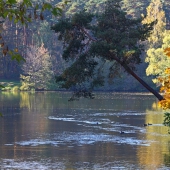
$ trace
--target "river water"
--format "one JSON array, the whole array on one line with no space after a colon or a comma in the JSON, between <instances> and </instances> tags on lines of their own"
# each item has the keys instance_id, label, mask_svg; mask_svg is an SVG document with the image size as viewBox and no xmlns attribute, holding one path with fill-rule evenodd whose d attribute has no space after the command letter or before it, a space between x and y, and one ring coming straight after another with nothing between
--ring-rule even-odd
<instances>
[{"instance_id":1,"label":"river water","mask_svg":"<svg viewBox=\"0 0 170 170\"><path fill-rule=\"evenodd\" d=\"M3 170L37 170L96 170L125 169L135 170L139 169L153 170L158 169L163 170L170 169L170 134L168 134L168 128L162 125L164 117L162 111L157 106L157 100L152 94L120 93L96 93L95 99L81 99L78 101L69 102L70 93L62 92L38 92L34 93L28 92L16 93L0 92L0 110L3 114L3 118L0 118L0 169ZM145 122L153 125L143 126ZM119 133L123 130L123 134Z\"/></svg>"}]
</instances>

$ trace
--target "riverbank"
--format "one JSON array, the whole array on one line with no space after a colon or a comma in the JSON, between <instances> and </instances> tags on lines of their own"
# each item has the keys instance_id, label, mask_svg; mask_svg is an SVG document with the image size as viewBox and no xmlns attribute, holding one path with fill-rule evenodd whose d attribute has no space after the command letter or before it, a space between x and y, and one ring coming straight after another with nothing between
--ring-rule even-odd
<instances>
[{"instance_id":1,"label":"riverbank","mask_svg":"<svg viewBox=\"0 0 170 170\"><path fill-rule=\"evenodd\" d=\"M20 81L16 81L6 80L1 80L0 83L1 86L2 84L2 88L0 88L1 91L18 91L21 85Z\"/></svg>"},{"instance_id":2,"label":"riverbank","mask_svg":"<svg viewBox=\"0 0 170 170\"><path fill-rule=\"evenodd\" d=\"M0 83L0 85L4 86L1 89L0 87L0 91L67 91L69 90L58 88L49 90L43 89L36 89L28 90L24 90L20 88L22 85L23 84L19 81L13 80L1 80ZM140 92L138 93L145 92L143 93L148 92L148 90L142 87L142 89L140 84L139 84L138 88L134 88L130 89L129 85L127 88L121 88L120 86L120 89L115 88L115 84L112 84L113 88L101 87L97 89L93 90L96 92L126 92L124 93L129 92ZM158 88L157 86L156 91L159 91L159 87ZM120 85L121 87L121 84Z\"/></svg>"}]
</instances>

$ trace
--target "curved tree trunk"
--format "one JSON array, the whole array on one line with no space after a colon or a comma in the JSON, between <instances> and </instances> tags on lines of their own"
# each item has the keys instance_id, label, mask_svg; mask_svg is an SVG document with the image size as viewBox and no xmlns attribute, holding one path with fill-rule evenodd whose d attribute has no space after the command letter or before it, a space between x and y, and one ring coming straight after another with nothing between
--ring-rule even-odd
<instances>
[{"instance_id":1,"label":"curved tree trunk","mask_svg":"<svg viewBox=\"0 0 170 170\"><path fill-rule=\"evenodd\" d=\"M124 64L120 64L125 68L125 70L129 73L138 81L147 89L157 97L159 101L163 100L163 96L162 96L156 91L152 88L144 81L131 70L127 65L123 63Z\"/></svg>"},{"instance_id":2,"label":"curved tree trunk","mask_svg":"<svg viewBox=\"0 0 170 170\"><path fill-rule=\"evenodd\" d=\"M156 91L152 88L144 81L137 75L127 66L125 62L121 62L119 58L115 56L112 57L130 74L139 82L149 91L154 95L156 96L159 101L163 100L164 99L163 96L162 96Z\"/></svg>"}]
</instances>

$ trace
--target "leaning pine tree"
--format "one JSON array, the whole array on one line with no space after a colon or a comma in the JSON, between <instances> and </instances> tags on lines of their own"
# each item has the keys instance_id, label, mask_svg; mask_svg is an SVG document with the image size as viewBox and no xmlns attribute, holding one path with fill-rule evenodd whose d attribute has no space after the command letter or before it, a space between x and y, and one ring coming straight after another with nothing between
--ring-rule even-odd
<instances>
[{"instance_id":1,"label":"leaning pine tree","mask_svg":"<svg viewBox=\"0 0 170 170\"><path fill-rule=\"evenodd\" d=\"M150 24L141 24L142 19L130 19L126 17L126 13L121 10L120 5L120 0L116 0L112 1L107 1L103 14L97 15L91 14L84 11L77 13L70 18L60 19L57 24L51 28L58 34L58 38L63 42L63 59L70 62L70 66L66 69L63 72L60 76L56 77L56 81L61 83L62 88L71 89L77 89L72 97L78 97L83 96L92 98L93 96L91 92L96 86L103 86L106 78L114 78L116 74L118 74L119 67L123 67L125 71L133 76L137 80L147 89L155 95L160 101L164 98L148 85L140 78L134 73L135 68L137 64L141 63L140 56L143 48L140 44L141 41L145 41L150 34L153 29L154 22ZM102 68L108 68L107 71Z\"/></svg>"}]
</instances>

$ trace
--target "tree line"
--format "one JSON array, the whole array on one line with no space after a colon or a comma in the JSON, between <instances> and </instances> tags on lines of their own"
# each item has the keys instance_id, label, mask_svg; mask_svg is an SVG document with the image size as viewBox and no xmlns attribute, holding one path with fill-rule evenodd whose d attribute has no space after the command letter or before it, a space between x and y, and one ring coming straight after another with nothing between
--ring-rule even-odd
<instances>
[{"instance_id":1,"label":"tree line","mask_svg":"<svg viewBox=\"0 0 170 170\"><path fill-rule=\"evenodd\" d=\"M72 61L65 62L62 57L63 51L63 42L59 40L58 34L55 34L51 29L51 27L58 23L60 17L54 16L48 11L43 12L43 16L40 12L35 13L34 9L32 13L28 13L28 19L30 16L36 19L26 25L22 25L22 23L18 22L14 19L10 20L9 18L1 23L1 34L3 38L1 45L2 50L0 57L0 79L12 79L21 81L21 90L41 89L50 90L58 89L59 87L55 80L55 76L61 75L65 69L69 67L74 62ZM145 71L146 70L148 76L150 75L154 78L154 83L158 83L156 80L158 76L164 76L163 68L168 67L168 61L167 57L162 58L159 51L163 53L163 49L169 45L168 37L169 9L169 5L168 1L162 2L159 0L154 1L148 0L140 0L136 1L124 0L119 3L122 11L126 12L126 17L131 20L141 17L141 14L146 15L145 19L143 20L143 24L148 24L156 20L158 21L153 27L154 32L150 35L150 39L143 42L143 47L145 50L140 54L140 61L142 64L136 67L137 71L141 78L145 80L150 86L156 89L156 86L152 83L151 78L146 76ZM120 67L113 66L117 68L113 72L111 65L107 64L104 66L112 71L108 80L104 79L103 82L104 87L95 86L95 89L101 90L130 91L144 91L145 89L139 86L139 84ZM87 12L95 14L96 16L102 14L105 9L106 0L89 0L85 1L83 0L75 1L73 0L65 6L61 15L62 18L70 18L77 13L85 9ZM15 53L19 52L26 62L21 62L19 65L17 61L11 59L9 54L4 55L4 51L3 49L5 46L3 42L7 44L9 49L13 49ZM62 5L63 1L56 0L49 2L53 5ZM103 71L103 75L107 75L107 71ZM152 14L148 11L157 11ZM103 61L98 61L102 65ZM158 68L160 69L153 69Z\"/></svg>"}]
</instances>

